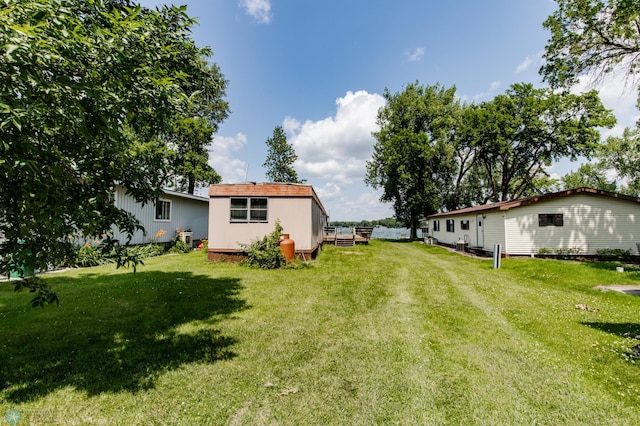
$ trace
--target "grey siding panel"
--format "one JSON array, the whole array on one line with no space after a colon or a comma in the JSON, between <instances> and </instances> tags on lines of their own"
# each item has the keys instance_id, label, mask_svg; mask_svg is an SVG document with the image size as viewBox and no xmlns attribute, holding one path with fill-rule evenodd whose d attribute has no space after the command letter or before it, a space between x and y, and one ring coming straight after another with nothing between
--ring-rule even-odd
<instances>
[{"instance_id":1,"label":"grey siding panel","mask_svg":"<svg viewBox=\"0 0 640 426\"><path fill-rule=\"evenodd\" d=\"M145 229L145 233L139 231L135 233L131 243L136 244L148 243L154 240L161 243L166 243L177 237L177 230L182 231L191 229L193 239L203 239L208 237L208 200L200 201L173 195L167 194L161 198L171 201L171 221L155 221L155 206L152 202L143 206L127 195L124 188L118 187L116 191L116 205L121 208L134 214L140 221ZM115 231L115 237L124 242L126 238L126 234Z\"/></svg>"}]
</instances>

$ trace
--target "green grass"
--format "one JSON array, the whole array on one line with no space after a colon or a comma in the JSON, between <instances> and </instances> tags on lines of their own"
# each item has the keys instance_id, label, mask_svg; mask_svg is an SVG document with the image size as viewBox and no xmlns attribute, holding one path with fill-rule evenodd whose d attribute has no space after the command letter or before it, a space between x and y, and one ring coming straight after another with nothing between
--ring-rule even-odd
<instances>
[{"instance_id":1,"label":"green grass","mask_svg":"<svg viewBox=\"0 0 640 426\"><path fill-rule=\"evenodd\" d=\"M328 246L310 268L270 271L254 270L231 264L206 262L202 253L149 258L136 274L110 265L45 275L61 298L61 305L32 310L28 293L13 293L11 284L0 282L0 417L10 410L18 410L25 424L285 424L289 425L338 424L637 424L640 413L640 362L628 356L628 349L640 343L640 297L594 290L595 285L640 283L640 271L617 273L614 265L535 259L503 259L501 270L492 270L492 261L464 257L435 246L374 240L370 245L344 249ZM574 308L581 303L598 309L597 313Z\"/></svg>"}]
</instances>

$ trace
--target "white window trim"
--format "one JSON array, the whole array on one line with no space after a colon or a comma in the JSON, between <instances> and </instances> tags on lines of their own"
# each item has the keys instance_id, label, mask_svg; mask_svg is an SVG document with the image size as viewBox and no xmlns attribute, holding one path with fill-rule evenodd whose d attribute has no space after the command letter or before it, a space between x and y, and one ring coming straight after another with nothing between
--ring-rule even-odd
<instances>
[{"instance_id":1,"label":"white window trim","mask_svg":"<svg viewBox=\"0 0 640 426\"><path fill-rule=\"evenodd\" d=\"M165 222L163 223L171 222L172 214L172 200L167 199L159 198L155 204L154 205L154 222ZM167 219L158 219L156 214L157 212L157 203L160 202L165 202L169 204L169 218Z\"/></svg>"},{"instance_id":2,"label":"white window trim","mask_svg":"<svg viewBox=\"0 0 640 426\"><path fill-rule=\"evenodd\" d=\"M229 210L230 218L229 216L230 223L269 223L269 197L261 197L257 196L251 197L234 197L236 196L230 198L230 203ZM266 220L250 220L251 214L251 199L265 199L267 202L266 213ZM231 207L231 199L245 199L247 202L246 215L244 219L235 219L231 218L231 210L233 210Z\"/></svg>"}]
</instances>

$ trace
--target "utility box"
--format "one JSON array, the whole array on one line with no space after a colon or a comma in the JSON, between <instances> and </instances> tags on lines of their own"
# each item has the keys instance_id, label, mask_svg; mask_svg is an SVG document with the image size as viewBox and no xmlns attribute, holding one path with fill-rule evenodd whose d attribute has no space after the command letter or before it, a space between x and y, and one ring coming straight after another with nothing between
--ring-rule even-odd
<instances>
[{"instance_id":1,"label":"utility box","mask_svg":"<svg viewBox=\"0 0 640 426\"><path fill-rule=\"evenodd\" d=\"M184 243L190 248L193 248L192 232L183 231L181 232L180 233L180 240Z\"/></svg>"}]
</instances>

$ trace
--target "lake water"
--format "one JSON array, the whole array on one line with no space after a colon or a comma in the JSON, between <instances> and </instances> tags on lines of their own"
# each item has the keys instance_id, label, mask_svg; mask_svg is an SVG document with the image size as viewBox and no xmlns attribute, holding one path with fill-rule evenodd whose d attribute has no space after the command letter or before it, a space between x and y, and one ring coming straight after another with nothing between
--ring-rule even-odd
<instances>
[{"instance_id":1,"label":"lake water","mask_svg":"<svg viewBox=\"0 0 640 426\"><path fill-rule=\"evenodd\" d=\"M371 239L409 239L410 233L410 228L374 228L372 234ZM418 229L417 234L418 238L422 238L422 233L420 229Z\"/></svg>"}]
</instances>

